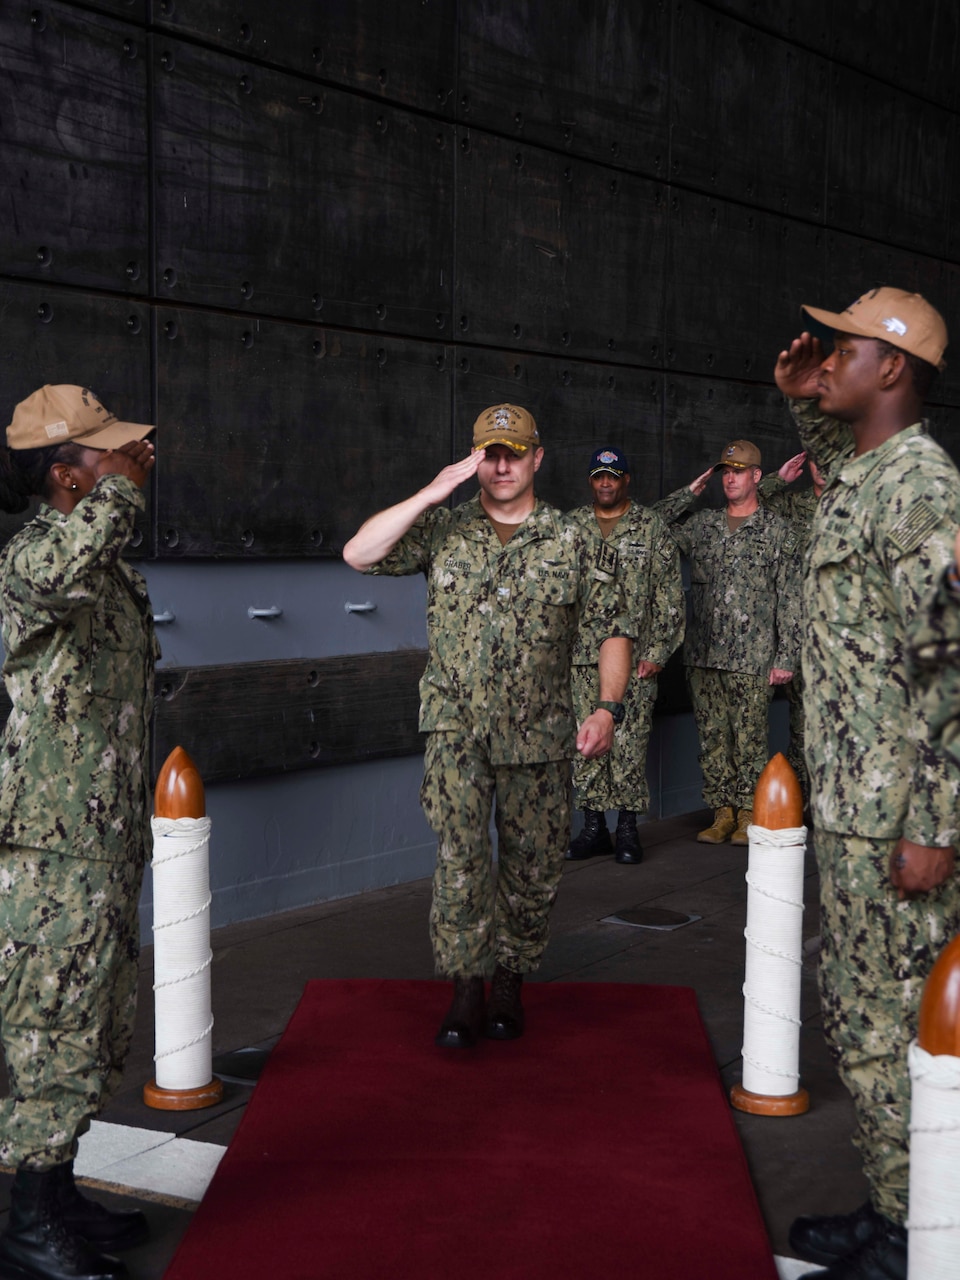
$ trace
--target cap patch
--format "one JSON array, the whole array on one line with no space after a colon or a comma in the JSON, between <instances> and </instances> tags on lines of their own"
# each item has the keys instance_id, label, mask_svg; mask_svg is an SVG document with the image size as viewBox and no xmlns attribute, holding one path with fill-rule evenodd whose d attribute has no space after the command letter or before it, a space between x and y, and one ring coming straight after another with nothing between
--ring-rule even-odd
<instances>
[{"instance_id":1,"label":"cap patch","mask_svg":"<svg viewBox=\"0 0 960 1280\"><path fill-rule=\"evenodd\" d=\"M494 415L494 421L497 428L501 430L509 429L510 423L510 412L505 408L499 408Z\"/></svg>"},{"instance_id":2,"label":"cap patch","mask_svg":"<svg viewBox=\"0 0 960 1280\"><path fill-rule=\"evenodd\" d=\"M598 463L608 464L616 462L619 460L617 454L608 450L604 450L598 454L597 459Z\"/></svg>"},{"instance_id":3,"label":"cap patch","mask_svg":"<svg viewBox=\"0 0 960 1280\"><path fill-rule=\"evenodd\" d=\"M48 438L53 439L65 437L69 435L69 429L67 423L62 420L57 422L46 424L44 429Z\"/></svg>"},{"instance_id":4,"label":"cap patch","mask_svg":"<svg viewBox=\"0 0 960 1280\"><path fill-rule=\"evenodd\" d=\"M888 317L881 321L882 325L888 332L897 334L899 336L904 336L907 332L907 325L901 320L895 317Z\"/></svg>"}]
</instances>

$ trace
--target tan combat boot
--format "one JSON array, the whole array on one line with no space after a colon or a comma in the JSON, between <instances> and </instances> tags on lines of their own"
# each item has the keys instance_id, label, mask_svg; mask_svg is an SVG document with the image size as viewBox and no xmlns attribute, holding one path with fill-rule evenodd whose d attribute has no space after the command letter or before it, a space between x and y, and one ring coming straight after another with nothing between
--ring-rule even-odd
<instances>
[{"instance_id":1,"label":"tan combat boot","mask_svg":"<svg viewBox=\"0 0 960 1280\"><path fill-rule=\"evenodd\" d=\"M747 828L753 821L753 813L752 809L742 808L739 811L736 829L731 838L731 843L735 845L745 846L749 844L747 832Z\"/></svg>"},{"instance_id":2,"label":"tan combat boot","mask_svg":"<svg viewBox=\"0 0 960 1280\"><path fill-rule=\"evenodd\" d=\"M705 843L716 844L725 842L734 830L736 826L733 809L730 805L716 808L713 825L697 834L697 841Z\"/></svg>"}]
</instances>

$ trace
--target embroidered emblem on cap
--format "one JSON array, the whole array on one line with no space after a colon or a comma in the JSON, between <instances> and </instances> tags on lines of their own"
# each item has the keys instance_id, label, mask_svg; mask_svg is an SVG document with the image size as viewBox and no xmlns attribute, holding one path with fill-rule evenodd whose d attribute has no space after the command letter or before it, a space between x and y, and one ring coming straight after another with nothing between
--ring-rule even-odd
<instances>
[{"instance_id":1,"label":"embroidered emblem on cap","mask_svg":"<svg viewBox=\"0 0 960 1280\"><path fill-rule=\"evenodd\" d=\"M495 424L498 429L507 429L510 425L510 414L508 410L504 408L499 408L495 414Z\"/></svg>"},{"instance_id":2,"label":"embroidered emblem on cap","mask_svg":"<svg viewBox=\"0 0 960 1280\"><path fill-rule=\"evenodd\" d=\"M883 326L888 332L903 336L907 333L907 325L901 320L895 317L890 317L882 320L881 322Z\"/></svg>"},{"instance_id":3,"label":"embroidered emblem on cap","mask_svg":"<svg viewBox=\"0 0 960 1280\"><path fill-rule=\"evenodd\" d=\"M598 455L598 462L607 464L619 461L618 455L614 452L607 450L605 450Z\"/></svg>"},{"instance_id":4,"label":"embroidered emblem on cap","mask_svg":"<svg viewBox=\"0 0 960 1280\"><path fill-rule=\"evenodd\" d=\"M49 439L61 438L69 435L69 429L66 422L62 420L54 423L46 424L44 429Z\"/></svg>"}]
</instances>

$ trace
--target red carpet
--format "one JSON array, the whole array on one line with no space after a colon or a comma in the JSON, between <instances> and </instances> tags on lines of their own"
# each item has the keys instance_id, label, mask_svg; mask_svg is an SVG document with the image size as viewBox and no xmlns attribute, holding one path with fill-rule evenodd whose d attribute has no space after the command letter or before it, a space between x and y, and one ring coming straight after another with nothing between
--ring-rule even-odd
<instances>
[{"instance_id":1,"label":"red carpet","mask_svg":"<svg viewBox=\"0 0 960 1280\"><path fill-rule=\"evenodd\" d=\"M735 1129L691 990L679 987L583 984L526 984L527 1035L511 1043L484 1041L474 1052L439 1050L431 1042L449 1000L447 983L390 981L310 982L281 1041L273 1053L232 1142L166 1276L166 1280L437 1280L581 1280L623 1275L654 1280L776 1280L776 1271Z\"/></svg>"}]
</instances>

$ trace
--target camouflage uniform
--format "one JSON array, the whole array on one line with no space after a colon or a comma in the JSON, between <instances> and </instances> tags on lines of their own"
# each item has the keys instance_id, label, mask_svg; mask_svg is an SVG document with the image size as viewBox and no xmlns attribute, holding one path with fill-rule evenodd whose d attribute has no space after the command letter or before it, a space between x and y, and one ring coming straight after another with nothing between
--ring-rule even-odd
<instances>
[{"instance_id":1,"label":"camouflage uniform","mask_svg":"<svg viewBox=\"0 0 960 1280\"><path fill-rule=\"evenodd\" d=\"M960 594L951 582L949 569L942 576L918 626L913 633L910 656L912 673L923 693L923 703L933 746L941 746L960 761Z\"/></svg>"},{"instance_id":2,"label":"camouflage uniform","mask_svg":"<svg viewBox=\"0 0 960 1280\"><path fill-rule=\"evenodd\" d=\"M634 665L643 658L663 667L684 638L685 609L678 550L662 520L652 511L632 501L607 540L617 550L620 576L635 634ZM646 814L649 806L649 791L646 776L646 758L658 683L656 675L642 680L633 674L624 696L625 718L615 729L613 749L605 756L589 760L577 755L574 759L574 782L577 808L598 811L625 810ZM579 665L573 668L572 688L574 711L579 724L594 710L600 693L596 669ZM568 516L595 533L599 533L593 503L572 510Z\"/></svg>"},{"instance_id":3,"label":"camouflage uniform","mask_svg":"<svg viewBox=\"0 0 960 1280\"><path fill-rule=\"evenodd\" d=\"M503 547L477 497L455 509L435 508L422 515L385 558L367 572L396 575L424 572L428 583L427 615L429 655L421 685L420 729L429 733L420 801L439 841L430 929L438 972L452 977L491 973L496 961L517 973L536 969L546 943L548 914L558 887L570 826L570 760L575 751L575 727L570 694L571 664L596 665L601 642L609 636L632 634L616 575L616 552L541 501ZM495 793L500 866L494 895L488 830L491 801Z\"/></svg>"},{"instance_id":4,"label":"camouflage uniform","mask_svg":"<svg viewBox=\"0 0 960 1280\"><path fill-rule=\"evenodd\" d=\"M761 505L730 534L725 509L704 509L679 522L696 497L687 486L659 501L654 508L668 521L671 533L690 562L691 619L687 627L684 659L700 741L700 762L704 780L704 800L711 807L734 806L751 810L757 780L768 759L767 731L770 669L796 670L798 665L799 585L798 538L787 522Z\"/></svg>"},{"instance_id":5,"label":"camouflage uniform","mask_svg":"<svg viewBox=\"0 0 960 1280\"><path fill-rule=\"evenodd\" d=\"M900 901L888 880L888 862L900 836L925 846L957 844L960 767L950 756L931 747L931 734L906 664L906 649L925 623L923 606L952 557L953 536L960 521L960 475L944 452L917 423L856 458L850 428L820 413L816 400L792 402L803 445L814 453L827 482L813 520L804 587L803 667L805 678L806 747L821 881L822 939L820 982L826 1032L843 1078L856 1104L861 1148L876 1210L902 1225L907 1210L909 1090L907 1047L916 1032L921 987L940 949L960 928L960 885L956 876L931 893Z\"/></svg>"},{"instance_id":6,"label":"camouflage uniform","mask_svg":"<svg viewBox=\"0 0 960 1280\"><path fill-rule=\"evenodd\" d=\"M137 908L147 841L147 782L144 769L156 647L149 603L142 577L119 559L144 498L129 478L104 476L68 517L42 504L36 517L12 538L0 556L4 677L13 705L0 751L0 922L0 1031L11 1079L11 1095L0 1103L0 1162L43 1170L73 1158L78 1138L117 1086L132 1032L136 996L138 945Z\"/></svg>"},{"instance_id":7,"label":"camouflage uniform","mask_svg":"<svg viewBox=\"0 0 960 1280\"><path fill-rule=\"evenodd\" d=\"M812 487L798 489L787 485L777 473L763 477L758 488L758 497L763 504L784 518L791 524L798 536L798 553L802 566L811 526L818 499ZM793 679L784 687L789 708L789 723L790 737L786 758L796 773L805 798L809 798L809 787L804 756L803 682L801 669L795 669Z\"/></svg>"}]
</instances>

